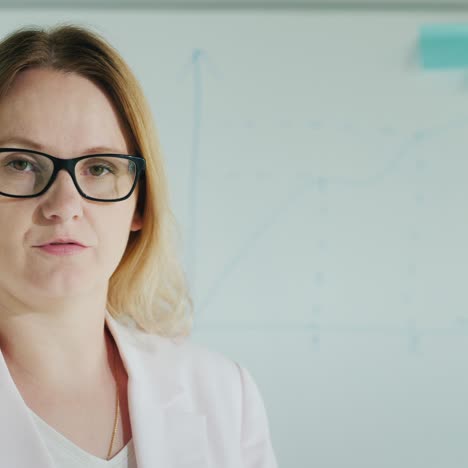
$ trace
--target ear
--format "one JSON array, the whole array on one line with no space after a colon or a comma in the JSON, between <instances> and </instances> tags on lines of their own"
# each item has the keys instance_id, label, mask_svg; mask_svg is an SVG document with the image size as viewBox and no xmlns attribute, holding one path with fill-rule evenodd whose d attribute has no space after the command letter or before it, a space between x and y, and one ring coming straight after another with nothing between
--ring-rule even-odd
<instances>
[{"instance_id":1,"label":"ear","mask_svg":"<svg viewBox=\"0 0 468 468\"><path fill-rule=\"evenodd\" d=\"M135 210L131 226L131 231L139 231L142 227L143 223L142 216Z\"/></svg>"}]
</instances>

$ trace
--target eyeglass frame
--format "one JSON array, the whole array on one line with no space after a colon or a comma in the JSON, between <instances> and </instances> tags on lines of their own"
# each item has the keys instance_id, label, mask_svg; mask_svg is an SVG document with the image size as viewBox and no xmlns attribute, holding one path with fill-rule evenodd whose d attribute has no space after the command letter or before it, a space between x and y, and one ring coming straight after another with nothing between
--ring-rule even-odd
<instances>
[{"instance_id":1,"label":"eyeglass frame","mask_svg":"<svg viewBox=\"0 0 468 468\"><path fill-rule=\"evenodd\" d=\"M74 158L66 159L59 158L43 152L21 148L0 147L0 153L13 151L17 151L25 153L39 154L51 160L54 166L53 171L47 184L39 193L32 195L17 195L7 194L0 191L0 195L16 198L32 198L37 197L45 193L53 184L60 170L64 169L71 177L76 188L81 196L89 200L103 202L116 202L125 200L131 196L140 178L145 171L146 165L146 161L142 156L136 155L109 153L101 153L82 156ZM91 197L85 194L80 187L75 176L75 167L78 162L84 159L98 156L110 156L129 160L135 163L136 167L136 173L134 182L127 196L117 199L108 200Z\"/></svg>"}]
</instances>

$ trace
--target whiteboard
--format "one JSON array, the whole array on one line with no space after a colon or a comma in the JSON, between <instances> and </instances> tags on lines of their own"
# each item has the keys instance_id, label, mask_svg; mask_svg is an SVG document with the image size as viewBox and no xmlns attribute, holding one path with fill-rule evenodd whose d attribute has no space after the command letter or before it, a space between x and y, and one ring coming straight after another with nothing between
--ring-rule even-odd
<instances>
[{"instance_id":1,"label":"whiteboard","mask_svg":"<svg viewBox=\"0 0 468 468\"><path fill-rule=\"evenodd\" d=\"M468 13L326 12L104 11L53 10L5 10L0 17L1 30L6 33L21 25L75 21L99 31L121 52L141 81L153 110L167 164L173 207L184 233L184 261L194 295L196 319L193 339L236 360L251 372L262 394L269 417L273 443L280 466L291 468L460 468L468 465L468 74L462 70L428 71L419 66L417 40L422 24L468 21Z\"/></svg>"}]
</instances>

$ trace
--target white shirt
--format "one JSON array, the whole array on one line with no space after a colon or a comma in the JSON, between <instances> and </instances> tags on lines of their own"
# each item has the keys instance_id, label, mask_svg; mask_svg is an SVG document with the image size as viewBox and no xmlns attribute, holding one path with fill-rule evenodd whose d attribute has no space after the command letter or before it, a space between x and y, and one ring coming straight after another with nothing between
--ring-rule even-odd
<instances>
[{"instance_id":1,"label":"white shirt","mask_svg":"<svg viewBox=\"0 0 468 468\"><path fill-rule=\"evenodd\" d=\"M105 460L89 453L79 447L57 431L33 411L29 409L31 413L42 438L57 468L137 468L135 455L132 438L123 449L109 460Z\"/></svg>"}]
</instances>

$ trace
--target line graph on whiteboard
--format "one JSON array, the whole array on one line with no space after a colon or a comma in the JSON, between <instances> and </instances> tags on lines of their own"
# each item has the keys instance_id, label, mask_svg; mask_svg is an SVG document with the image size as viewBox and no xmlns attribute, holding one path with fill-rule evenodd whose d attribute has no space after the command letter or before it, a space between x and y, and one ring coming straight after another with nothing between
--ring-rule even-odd
<instances>
[{"instance_id":1,"label":"line graph on whiteboard","mask_svg":"<svg viewBox=\"0 0 468 468\"><path fill-rule=\"evenodd\" d=\"M468 273L468 253L463 242L465 229L468 237L468 217L463 214L463 171L468 171L463 155L468 129L468 115L449 119L442 125L413 129L406 133L376 123L374 128L337 119L324 119L311 113L310 118L299 121L282 117L268 122L251 117L235 124L236 139L248 141L261 134L280 135L285 142L292 141L299 149L286 161L266 150L247 172L241 161L236 167L228 166L217 177L224 177L216 196L230 201L239 194L253 201L261 187L268 195L253 219L249 218L236 234L235 243L217 259L216 271L209 281L200 286L198 280L202 267L199 248L202 237L208 235L199 220L204 208L202 194L208 178L202 171L205 154L202 147L203 123L203 77L201 65L204 55L202 50L196 49L192 56L193 96L193 126L187 194L186 269L190 286L196 294L196 327L227 332L255 331L264 332L280 331L310 334L315 343L326 333L381 334L407 337L409 349L416 352L423 338L450 335L468 337L468 298L464 297L463 272ZM248 264L275 231L283 229L286 221L291 240L297 233L311 228L311 236L292 245L285 243L281 253L286 259L288 250L302 248L311 265L305 282L300 268L291 275L301 282L306 309L287 320L282 316L255 317L241 316L234 320L222 321L209 311L229 287L234 278L249 270ZM385 306L387 318L393 309L398 312L392 322L369 314ZM280 189L269 183L270 178L284 181ZM272 158L276 168L267 166L265 154ZM269 252L270 259L281 257L277 250ZM373 297L365 288L373 284ZM280 292L272 287L271 296ZM346 159L346 154L360 155Z\"/></svg>"}]
</instances>

